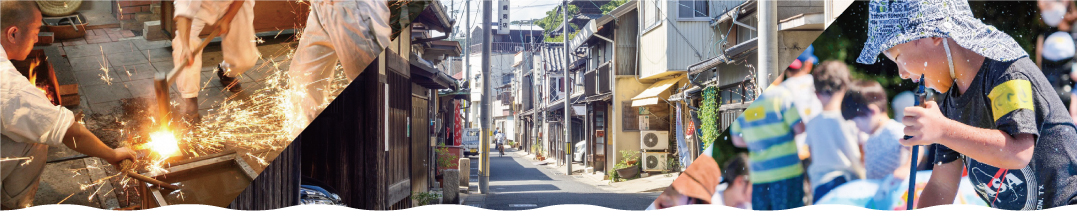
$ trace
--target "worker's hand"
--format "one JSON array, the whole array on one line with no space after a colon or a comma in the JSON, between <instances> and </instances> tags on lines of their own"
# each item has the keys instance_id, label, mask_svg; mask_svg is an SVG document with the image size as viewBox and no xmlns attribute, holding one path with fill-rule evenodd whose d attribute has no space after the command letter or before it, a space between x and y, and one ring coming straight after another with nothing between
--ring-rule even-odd
<instances>
[{"instance_id":1,"label":"worker's hand","mask_svg":"<svg viewBox=\"0 0 1077 218\"><path fill-rule=\"evenodd\" d=\"M122 168L120 164L123 160L130 160L134 161L136 156L134 151L126 147L117 148L112 150L112 154L105 158L105 159L117 169L121 169Z\"/></svg>"},{"instance_id":2,"label":"worker's hand","mask_svg":"<svg viewBox=\"0 0 1077 218\"><path fill-rule=\"evenodd\" d=\"M217 27L220 31L219 35L226 35L230 30L231 24L230 26L231 20L232 19L223 19L219 21L218 20Z\"/></svg>"},{"instance_id":3,"label":"worker's hand","mask_svg":"<svg viewBox=\"0 0 1077 218\"><path fill-rule=\"evenodd\" d=\"M180 52L180 60L186 60L186 64L183 66L190 66L193 64L194 60L194 53L192 50L189 40L182 40L181 45Z\"/></svg>"},{"instance_id":4,"label":"worker's hand","mask_svg":"<svg viewBox=\"0 0 1077 218\"><path fill-rule=\"evenodd\" d=\"M928 101L923 104L923 107L906 107L904 112L905 116L901 122L906 126L903 133L907 136L912 136L912 138L898 140L902 145L906 146L927 145L937 143L941 140L948 128L947 128L953 121L942 114L936 102L932 101Z\"/></svg>"}]
</instances>

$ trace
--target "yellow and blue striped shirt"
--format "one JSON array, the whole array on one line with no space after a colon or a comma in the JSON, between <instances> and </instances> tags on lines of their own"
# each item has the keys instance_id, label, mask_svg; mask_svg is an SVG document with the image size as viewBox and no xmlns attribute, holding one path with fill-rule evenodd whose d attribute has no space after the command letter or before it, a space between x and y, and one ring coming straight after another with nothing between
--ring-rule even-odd
<instances>
[{"instance_id":1,"label":"yellow and blue striped shirt","mask_svg":"<svg viewBox=\"0 0 1077 218\"><path fill-rule=\"evenodd\" d=\"M793 127L801 122L800 114L793 104L792 94L789 90L779 86L771 86L745 110L745 112L731 125L731 134L739 136L746 142L749 151L750 179L755 184L774 182L795 177L803 174L804 170L801 166L797 148L795 143Z\"/></svg>"}]
</instances>

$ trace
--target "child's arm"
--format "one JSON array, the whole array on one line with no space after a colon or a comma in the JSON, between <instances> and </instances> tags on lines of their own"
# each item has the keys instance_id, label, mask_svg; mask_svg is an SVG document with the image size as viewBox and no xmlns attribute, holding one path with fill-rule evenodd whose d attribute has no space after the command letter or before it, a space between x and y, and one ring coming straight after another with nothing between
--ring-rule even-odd
<instances>
[{"instance_id":1,"label":"child's arm","mask_svg":"<svg viewBox=\"0 0 1077 218\"><path fill-rule=\"evenodd\" d=\"M925 103L926 108L914 107L905 108L905 116L902 123L906 125L905 134L914 137L907 140L902 138L899 142L903 145L908 146L937 143L945 145L951 149L983 163L1000 168L1009 169L1021 169L1028 165L1032 157L1035 143L1035 136L1031 134L1020 134L1013 136L1001 130L979 128L963 124L945 117L939 109L937 103L930 101Z\"/></svg>"},{"instance_id":2,"label":"child's arm","mask_svg":"<svg viewBox=\"0 0 1077 218\"><path fill-rule=\"evenodd\" d=\"M935 166L927 184L921 193L917 204L917 208L925 208L933 206L952 204L957 194L963 167L963 161L959 159L951 162Z\"/></svg>"}]
</instances>

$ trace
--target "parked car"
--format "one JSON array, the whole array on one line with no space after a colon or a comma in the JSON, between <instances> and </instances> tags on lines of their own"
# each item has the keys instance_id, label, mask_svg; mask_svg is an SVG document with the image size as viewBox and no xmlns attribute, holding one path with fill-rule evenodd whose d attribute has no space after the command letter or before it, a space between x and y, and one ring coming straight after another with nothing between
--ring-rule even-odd
<instances>
[{"instance_id":1,"label":"parked car","mask_svg":"<svg viewBox=\"0 0 1077 218\"><path fill-rule=\"evenodd\" d=\"M479 137L481 133L480 128L466 128L463 132L462 144L464 157L467 157L479 154L479 144L480 146Z\"/></svg>"},{"instance_id":2,"label":"parked car","mask_svg":"<svg viewBox=\"0 0 1077 218\"><path fill-rule=\"evenodd\" d=\"M332 188L326 184L308 177L301 178L300 195L300 205L335 205L346 206Z\"/></svg>"},{"instance_id":3,"label":"parked car","mask_svg":"<svg viewBox=\"0 0 1077 218\"><path fill-rule=\"evenodd\" d=\"M573 161L576 162L582 162L585 156L586 150L585 148L586 144L586 140L583 140L575 144L573 152Z\"/></svg>"}]
</instances>

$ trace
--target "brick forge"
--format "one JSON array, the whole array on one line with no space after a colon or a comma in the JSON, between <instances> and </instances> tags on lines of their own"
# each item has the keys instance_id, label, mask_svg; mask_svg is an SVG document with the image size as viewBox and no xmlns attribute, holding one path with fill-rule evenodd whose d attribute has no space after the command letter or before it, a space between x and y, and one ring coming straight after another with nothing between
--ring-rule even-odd
<instances>
[{"instance_id":1,"label":"brick forge","mask_svg":"<svg viewBox=\"0 0 1077 218\"><path fill-rule=\"evenodd\" d=\"M144 1L114 0L112 3L112 13L117 19L120 22L119 27L124 30L142 31L146 25L145 23L149 21L155 21L160 20L162 16L161 11L162 1L158 0Z\"/></svg>"},{"instance_id":2,"label":"brick forge","mask_svg":"<svg viewBox=\"0 0 1077 218\"><path fill-rule=\"evenodd\" d=\"M113 13L119 21L136 19L137 16L141 14L160 14L160 6L162 2L161 0L137 1L117 0L113 2Z\"/></svg>"}]
</instances>

